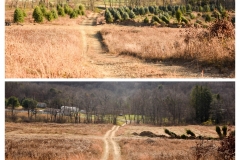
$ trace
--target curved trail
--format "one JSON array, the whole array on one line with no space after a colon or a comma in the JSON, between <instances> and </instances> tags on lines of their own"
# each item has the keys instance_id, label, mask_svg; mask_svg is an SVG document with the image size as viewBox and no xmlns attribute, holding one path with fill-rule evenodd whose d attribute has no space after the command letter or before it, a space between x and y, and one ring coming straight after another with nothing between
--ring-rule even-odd
<instances>
[{"instance_id":1,"label":"curved trail","mask_svg":"<svg viewBox=\"0 0 240 160\"><path fill-rule=\"evenodd\" d=\"M97 78L203 78L222 77L217 73L206 73L202 74L202 71L193 71L186 67L162 62L156 63L146 62L137 58L125 55L120 55L108 53L104 47L103 49L101 42L101 38L99 32L105 25L95 25L98 13L90 13L87 18L81 23L80 28L82 36L83 46L83 52L81 53L87 66L89 66L95 70L97 74L94 76Z\"/></svg>"},{"instance_id":2,"label":"curved trail","mask_svg":"<svg viewBox=\"0 0 240 160\"><path fill-rule=\"evenodd\" d=\"M119 126L113 126L111 130L107 131L104 137L104 152L102 157L101 160L108 160L111 154L112 158L113 157L112 159L116 160L120 160L121 158L120 149L116 142L114 140L115 132L118 130Z\"/></svg>"},{"instance_id":3,"label":"curved trail","mask_svg":"<svg viewBox=\"0 0 240 160\"><path fill-rule=\"evenodd\" d=\"M163 78L168 77L166 78L179 77L201 77L201 73L193 73L190 75L188 70L184 67L171 65L150 63L145 62L137 58L125 55L120 55L108 53L102 46L100 37L99 32L105 25L95 25L98 14L96 13L91 13L88 18L84 20L80 26L82 36L83 46L84 46L82 54L84 58L87 65L94 69L97 73L96 78Z\"/></svg>"}]
</instances>

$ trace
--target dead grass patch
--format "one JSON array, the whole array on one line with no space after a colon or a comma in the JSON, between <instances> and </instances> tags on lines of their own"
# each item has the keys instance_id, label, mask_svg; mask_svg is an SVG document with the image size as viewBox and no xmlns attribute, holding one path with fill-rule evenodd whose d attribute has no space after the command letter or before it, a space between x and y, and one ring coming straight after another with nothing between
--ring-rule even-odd
<instances>
[{"instance_id":1,"label":"dead grass patch","mask_svg":"<svg viewBox=\"0 0 240 160\"><path fill-rule=\"evenodd\" d=\"M104 146L102 139L103 135L110 129L111 129L112 125L104 124L66 124L44 123L11 123L5 122L5 159L11 160L14 159L24 160L37 159L48 159L57 160L74 159L72 160L82 159L97 160L101 158Z\"/></svg>"},{"instance_id":2,"label":"dead grass patch","mask_svg":"<svg viewBox=\"0 0 240 160\"><path fill-rule=\"evenodd\" d=\"M161 135L170 136L166 134L164 130L167 129L172 132L176 133L176 134L181 136L183 134L187 135L186 134L186 129L188 129L192 131L196 136L203 136L207 137L218 138L219 137L215 130L216 127L214 126L204 126L196 125L178 126L163 126L159 127L155 126L139 125L125 125L124 127L120 127L118 131L116 132L116 136L123 137L132 137L134 132L138 134L138 136L141 132L145 131L149 131L153 133L159 135ZM234 126L233 129L235 128Z\"/></svg>"},{"instance_id":3,"label":"dead grass patch","mask_svg":"<svg viewBox=\"0 0 240 160\"><path fill-rule=\"evenodd\" d=\"M81 33L79 27L56 26L32 25L27 26L15 26L7 27L5 31L5 77L8 78L70 78L95 77L95 72L90 66L86 66L84 60L84 47L82 46L82 42Z\"/></svg>"},{"instance_id":4,"label":"dead grass patch","mask_svg":"<svg viewBox=\"0 0 240 160\"><path fill-rule=\"evenodd\" d=\"M5 125L5 133L8 134L12 132L14 132L14 134L59 134L66 134L85 135L89 135L102 136L113 126L110 124L66 124L46 123L14 123L6 122Z\"/></svg>"},{"instance_id":5,"label":"dead grass patch","mask_svg":"<svg viewBox=\"0 0 240 160\"><path fill-rule=\"evenodd\" d=\"M20 25L15 24L5 27L5 77L8 78L80 78L84 77L93 78L98 77L98 74L93 67L86 62L84 56L86 49L83 45L83 40L79 24L87 17L80 17L74 19L70 19L69 16L61 17L51 22L45 21L40 24L34 23L32 16L32 10L28 9L27 11L27 17L25 18L25 22ZM5 13L5 20L12 22L14 10L7 10Z\"/></svg>"},{"instance_id":6,"label":"dead grass patch","mask_svg":"<svg viewBox=\"0 0 240 160\"><path fill-rule=\"evenodd\" d=\"M85 139L62 138L56 137L58 138L39 138L35 137L27 138L28 137L21 138L15 139L17 138L11 139L13 138L9 137L5 139L5 159L17 159L21 160L36 159L51 159L55 160L60 159L87 159L96 160L101 158L102 149L103 143L101 140L99 140L93 139L95 140Z\"/></svg>"},{"instance_id":7,"label":"dead grass patch","mask_svg":"<svg viewBox=\"0 0 240 160\"><path fill-rule=\"evenodd\" d=\"M146 139L123 139L119 141L119 144L121 148L122 158L123 159L140 160L144 160L146 159L151 160L155 160L159 159L164 160L174 159L183 160L190 160L195 159L195 150L196 142L198 141L192 140L174 140L168 139L152 138L148 138ZM216 150L210 150L204 155L204 159L215 160L217 154ZM217 148L217 144L216 144L211 141L207 141L206 140L205 145L211 145Z\"/></svg>"},{"instance_id":8,"label":"dead grass patch","mask_svg":"<svg viewBox=\"0 0 240 160\"><path fill-rule=\"evenodd\" d=\"M203 29L195 29L191 30L187 29L171 28L140 27L128 27L109 25L101 31L104 42L107 46L110 52L116 54L127 54L132 55L138 57L142 59L154 61L165 60L187 61L192 60L197 60L199 64L201 63L208 64L212 65L216 67L226 67L234 68L235 56L235 39L225 40L221 40L214 38L211 40L207 40L208 37L203 37L200 41L197 35L203 31Z\"/></svg>"}]
</instances>

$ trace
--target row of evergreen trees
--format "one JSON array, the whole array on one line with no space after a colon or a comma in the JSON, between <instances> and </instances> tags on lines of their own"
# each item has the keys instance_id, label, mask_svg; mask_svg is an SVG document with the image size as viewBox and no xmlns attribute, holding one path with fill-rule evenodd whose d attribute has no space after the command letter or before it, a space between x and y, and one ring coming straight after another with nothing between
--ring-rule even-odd
<instances>
[{"instance_id":1,"label":"row of evergreen trees","mask_svg":"<svg viewBox=\"0 0 240 160\"><path fill-rule=\"evenodd\" d=\"M171 17L176 17L179 23L183 22L187 24L189 20L185 17L189 15L191 19L195 18L193 14L192 15L192 11L201 12L205 12L207 16L206 21L211 21L211 16L216 18L225 17L226 17L226 10L222 7L221 3L219 6L215 6L214 4L210 5L192 7L189 3L187 6L183 5L169 6L171 5L165 6L154 6L142 7L144 6L139 7L131 8L133 7L128 7L110 8L106 9L105 14L105 18L107 23L111 23L116 21L120 21L135 18L137 14L138 15L144 16L145 15L152 14L154 15L151 22L153 23L155 22L168 24ZM149 23L149 19L146 17L144 20L145 23ZM209 12L213 12L212 16L211 14L210 16Z\"/></svg>"},{"instance_id":2,"label":"row of evergreen trees","mask_svg":"<svg viewBox=\"0 0 240 160\"><path fill-rule=\"evenodd\" d=\"M77 8L73 8L68 5L69 4L61 5L63 4L58 4L56 8L51 8L53 9L48 10L45 5L39 5L35 7L33 12L32 17L33 17L35 22L39 23L43 22L44 18L49 21L51 21L58 18L58 16L60 16L64 17L65 15L69 15L70 18L75 18L79 16L80 15L85 15L85 8L83 5L79 5ZM14 12L14 22L20 23L24 22L24 18L27 16L26 11L20 8L16 8Z\"/></svg>"}]
</instances>

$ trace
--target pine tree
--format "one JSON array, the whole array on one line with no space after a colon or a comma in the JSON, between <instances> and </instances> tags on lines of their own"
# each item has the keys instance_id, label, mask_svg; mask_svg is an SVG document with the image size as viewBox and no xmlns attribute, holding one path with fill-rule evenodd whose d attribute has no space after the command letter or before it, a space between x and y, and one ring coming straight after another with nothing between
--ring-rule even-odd
<instances>
[{"instance_id":1,"label":"pine tree","mask_svg":"<svg viewBox=\"0 0 240 160\"><path fill-rule=\"evenodd\" d=\"M196 121L200 123L207 121L209 119L211 102L212 102L212 95L210 91L207 87L201 86L196 85L193 89L191 93L191 103L194 109L195 109L196 117Z\"/></svg>"}]
</instances>

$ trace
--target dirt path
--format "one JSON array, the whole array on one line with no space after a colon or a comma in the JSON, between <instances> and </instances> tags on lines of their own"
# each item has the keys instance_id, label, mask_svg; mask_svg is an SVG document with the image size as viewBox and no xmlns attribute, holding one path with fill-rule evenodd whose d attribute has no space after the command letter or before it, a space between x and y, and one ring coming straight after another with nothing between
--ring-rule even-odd
<instances>
[{"instance_id":1,"label":"dirt path","mask_svg":"<svg viewBox=\"0 0 240 160\"><path fill-rule=\"evenodd\" d=\"M107 131L104 137L104 152L102 158L102 160L108 160L110 157L111 156L113 160L118 160L122 159L119 157L121 157L120 150L119 146L117 144L114 140L115 134L119 127L120 126L113 126L111 130Z\"/></svg>"},{"instance_id":2,"label":"dirt path","mask_svg":"<svg viewBox=\"0 0 240 160\"><path fill-rule=\"evenodd\" d=\"M81 31L82 35L83 45L84 46L83 53L87 64L95 69L98 73L97 78L214 78L227 77L230 75L223 75L218 73L218 71L211 70L211 72L202 72L202 70L189 68L183 66L167 63L162 62L156 63L146 62L137 58L129 56L123 55L117 55L109 53L105 50L101 43L101 38L99 32L105 25L95 25L98 14L96 13L91 13L88 18L84 20L80 26Z\"/></svg>"}]
</instances>

